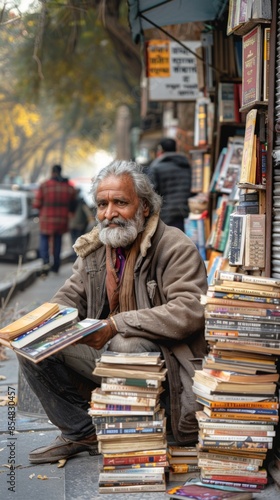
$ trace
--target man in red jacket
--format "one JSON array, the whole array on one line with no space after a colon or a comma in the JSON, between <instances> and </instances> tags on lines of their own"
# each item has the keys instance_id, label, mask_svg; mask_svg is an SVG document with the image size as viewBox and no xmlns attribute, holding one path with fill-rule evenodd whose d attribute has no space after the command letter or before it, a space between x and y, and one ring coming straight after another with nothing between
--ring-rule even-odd
<instances>
[{"instance_id":1,"label":"man in red jacket","mask_svg":"<svg viewBox=\"0 0 280 500\"><path fill-rule=\"evenodd\" d=\"M53 256L53 261L51 269L55 273L59 272L62 235L68 231L68 226L69 214L75 212L75 200L76 196L74 187L69 184L68 180L61 175L61 165L54 165L51 170L51 178L41 184L36 194L33 205L34 207L39 209L40 234L40 255L43 260L44 268L46 272L49 270L50 252ZM52 244L52 252L49 246Z\"/></svg>"}]
</instances>

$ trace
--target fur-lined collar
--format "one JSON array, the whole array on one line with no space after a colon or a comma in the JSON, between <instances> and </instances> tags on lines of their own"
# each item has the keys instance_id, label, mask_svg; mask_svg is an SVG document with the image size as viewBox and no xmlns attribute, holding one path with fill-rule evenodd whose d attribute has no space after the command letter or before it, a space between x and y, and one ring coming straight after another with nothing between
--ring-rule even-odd
<instances>
[{"instance_id":1,"label":"fur-lined collar","mask_svg":"<svg viewBox=\"0 0 280 500\"><path fill-rule=\"evenodd\" d=\"M84 258L88 255L96 250L103 245L99 238L99 231L98 227L94 227L90 232L83 235L79 237L73 246L73 248L77 255ZM144 258L146 256L148 248L151 246L151 239L157 229L159 218L159 214L153 214L147 221L145 228L143 232L142 237L140 248L141 254Z\"/></svg>"}]
</instances>

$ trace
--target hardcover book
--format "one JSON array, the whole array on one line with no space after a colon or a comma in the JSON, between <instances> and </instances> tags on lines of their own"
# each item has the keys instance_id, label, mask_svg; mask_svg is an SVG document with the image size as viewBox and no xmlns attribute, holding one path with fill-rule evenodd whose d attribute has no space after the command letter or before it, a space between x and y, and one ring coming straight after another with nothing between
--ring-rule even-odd
<instances>
[{"instance_id":1,"label":"hardcover book","mask_svg":"<svg viewBox=\"0 0 280 500\"><path fill-rule=\"evenodd\" d=\"M261 99L262 66L262 33L261 26L258 25L250 31L250 32L243 36L243 48L242 71L242 106L250 105Z\"/></svg>"}]
</instances>

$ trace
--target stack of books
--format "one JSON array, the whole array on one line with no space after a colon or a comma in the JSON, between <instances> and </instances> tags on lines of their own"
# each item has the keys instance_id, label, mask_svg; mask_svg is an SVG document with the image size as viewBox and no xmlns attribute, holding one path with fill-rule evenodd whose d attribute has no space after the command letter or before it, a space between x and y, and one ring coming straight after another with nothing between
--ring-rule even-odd
<instances>
[{"instance_id":1,"label":"stack of books","mask_svg":"<svg viewBox=\"0 0 280 500\"><path fill-rule=\"evenodd\" d=\"M166 377L167 370L159 352L131 353L118 353L106 350L101 356L93 373L101 377L101 387L92 391L89 413L92 417L96 430L99 448L103 461L99 476L99 493L154 491L166 491L165 473L168 469L166 431L166 419L164 410L160 407L160 396L163 391L163 383Z\"/></svg>"},{"instance_id":2,"label":"stack of books","mask_svg":"<svg viewBox=\"0 0 280 500\"><path fill-rule=\"evenodd\" d=\"M196 412L199 426L198 457L201 481L205 484L230 486L249 491L258 491L264 488L267 482L267 472L263 465L268 451L272 449L276 426L279 421L278 411L279 403L277 384L279 377L277 366L280 343L279 337L280 327L280 282L274 279L217 270L213 283L201 300L205 307L206 335L210 350L203 360L202 370L196 370L193 379L193 390L197 397L197 401L203 405L203 410Z\"/></svg>"},{"instance_id":3,"label":"stack of books","mask_svg":"<svg viewBox=\"0 0 280 500\"><path fill-rule=\"evenodd\" d=\"M167 454L169 465L169 482L185 482L191 479L199 476L200 469L198 465L197 451L196 446L191 447L171 445L170 443L167 450Z\"/></svg>"}]
</instances>

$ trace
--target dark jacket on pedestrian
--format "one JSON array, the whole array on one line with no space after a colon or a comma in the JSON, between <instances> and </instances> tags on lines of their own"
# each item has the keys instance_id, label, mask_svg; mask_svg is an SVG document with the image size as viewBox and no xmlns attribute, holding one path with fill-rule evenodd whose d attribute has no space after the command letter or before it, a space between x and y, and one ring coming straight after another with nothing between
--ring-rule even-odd
<instances>
[{"instance_id":1,"label":"dark jacket on pedestrian","mask_svg":"<svg viewBox=\"0 0 280 500\"><path fill-rule=\"evenodd\" d=\"M152 182L157 193L163 197L163 203L160 215L162 220L167 224L172 224L173 219L182 219L187 218L189 213L188 200L191 194L191 168L186 156L184 154L176 152L167 152L162 154L152 162L148 170L148 175Z\"/></svg>"},{"instance_id":2,"label":"dark jacket on pedestrian","mask_svg":"<svg viewBox=\"0 0 280 500\"><path fill-rule=\"evenodd\" d=\"M206 293L207 285L205 266L193 242L181 231L176 228L166 226L155 213L148 221L141 240L140 251L134 267L134 287L137 309L114 314L114 319L118 333L125 337L142 337L158 344L163 353L168 371L168 379L170 396L171 424L174 437L178 443L185 444L197 441L198 424L195 416L195 410L201 409L192 390L192 379L195 369L201 368L201 362L206 353L206 344L204 336L204 312L200 300L201 294ZM101 318L106 304L106 248L99 239L99 228L95 227L91 232L79 237L74 248L78 256L73 268L73 274L51 300L53 301L78 308L80 320L86 317Z\"/></svg>"}]
</instances>

